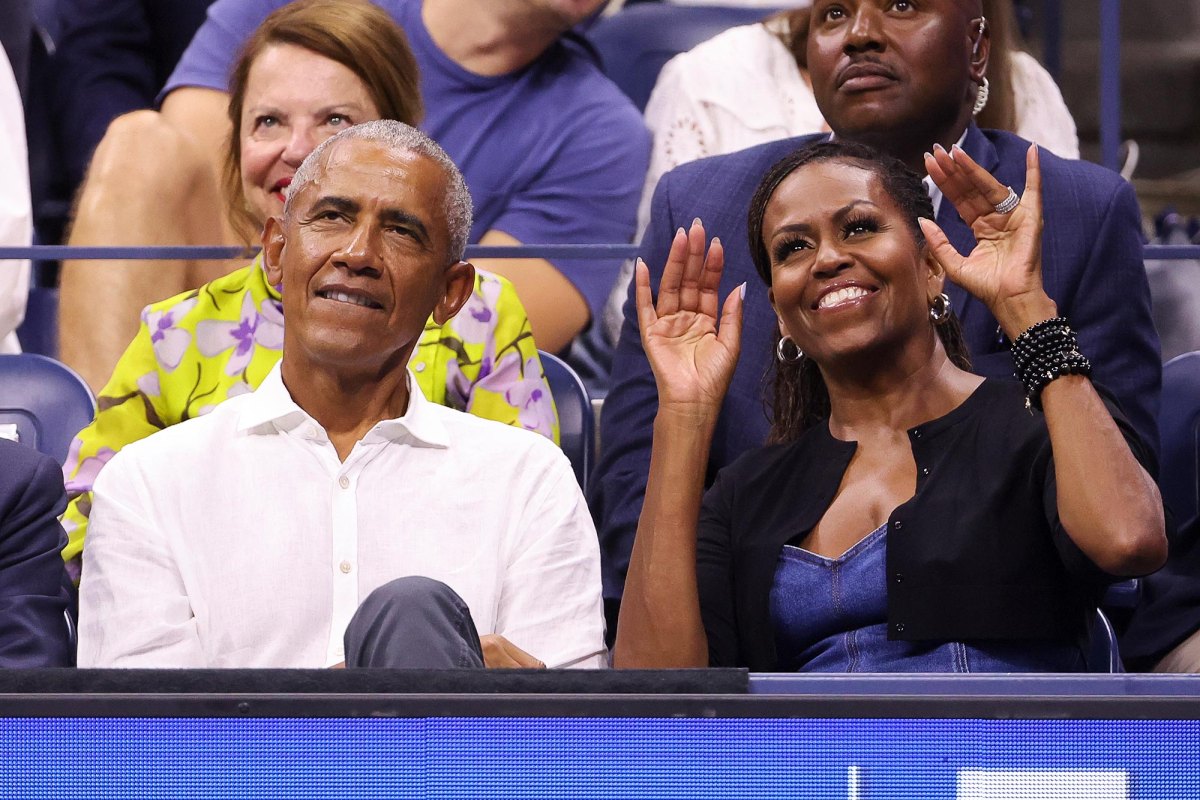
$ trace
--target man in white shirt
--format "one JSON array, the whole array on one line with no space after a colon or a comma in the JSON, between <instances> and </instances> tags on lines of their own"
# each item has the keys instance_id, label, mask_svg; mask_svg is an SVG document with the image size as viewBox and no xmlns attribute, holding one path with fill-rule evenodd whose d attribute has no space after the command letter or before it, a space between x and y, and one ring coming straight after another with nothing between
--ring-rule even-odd
<instances>
[{"instance_id":1,"label":"man in white shirt","mask_svg":"<svg viewBox=\"0 0 1200 800\"><path fill-rule=\"evenodd\" d=\"M598 544L587 509L566 457L543 437L429 404L404 369L430 315L441 324L459 310L471 291L474 267L461 260L471 222L471 201L460 174L436 143L401 122L378 121L347 130L315 149L295 176L282 218L270 219L263 233L264 265L272 282L283 285L285 336L282 362L256 392L229 400L210 414L169 428L118 453L97 480L80 597L79 666L260 667L500 665L601 666L604 659ZM434 654L429 662L365 659L362 653ZM461 641L385 641L417 630L430 640L458 630ZM436 653L461 651L463 642L475 658L438 662Z\"/></svg>"}]
</instances>

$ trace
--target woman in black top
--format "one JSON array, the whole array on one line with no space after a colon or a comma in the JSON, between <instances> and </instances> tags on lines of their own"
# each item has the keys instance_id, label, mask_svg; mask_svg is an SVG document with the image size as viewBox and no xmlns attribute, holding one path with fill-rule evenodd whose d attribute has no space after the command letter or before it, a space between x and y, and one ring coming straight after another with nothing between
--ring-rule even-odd
<instances>
[{"instance_id":1,"label":"woman in black top","mask_svg":"<svg viewBox=\"0 0 1200 800\"><path fill-rule=\"evenodd\" d=\"M703 471L713 427L738 354L743 285L726 299L717 322L722 249L716 238L706 250L702 224L677 233L655 305L644 264L637 268L636 296L642 339L660 390L650 474L623 600L613 661L617 667L745 666L754 669L880 670L1073 669L1071 650L1098 589L1109 576L1146 574L1166 557L1163 511L1157 488L1141 464L1137 438L1087 378L1090 366L1042 286L1040 180L1036 147L1028 153L1026 194L1021 200L957 148L926 155L929 175L974 231L977 247L963 258L938 229L924 184L902 164L859 145L829 141L799 151L774 166L759 186L749 212L750 243L780 325L772 443L723 470L702 502ZM942 287L947 276L985 302L1011 341L1020 384L973 376Z\"/></svg>"}]
</instances>

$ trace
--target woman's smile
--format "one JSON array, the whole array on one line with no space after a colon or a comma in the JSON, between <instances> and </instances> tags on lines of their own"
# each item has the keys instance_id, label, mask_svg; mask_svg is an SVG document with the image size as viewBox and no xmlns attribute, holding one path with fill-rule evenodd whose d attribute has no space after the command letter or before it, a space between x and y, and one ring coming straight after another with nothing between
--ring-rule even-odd
<instances>
[{"instance_id":1,"label":"woman's smile","mask_svg":"<svg viewBox=\"0 0 1200 800\"><path fill-rule=\"evenodd\" d=\"M813 311L838 311L862 305L874 296L878 289L858 282L848 283L844 281L825 287L811 307Z\"/></svg>"}]
</instances>

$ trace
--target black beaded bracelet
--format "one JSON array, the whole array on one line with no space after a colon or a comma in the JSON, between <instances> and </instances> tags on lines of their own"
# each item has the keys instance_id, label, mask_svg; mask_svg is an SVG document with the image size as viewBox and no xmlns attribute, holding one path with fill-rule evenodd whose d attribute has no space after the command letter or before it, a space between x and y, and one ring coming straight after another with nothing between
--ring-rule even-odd
<instances>
[{"instance_id":1,"label":"black beaded bracelet","mask_svg":"<svg viewBox=\"0 0 1200 800\"><path fill-rule=\"evenodd\" d=\"M1076 336L1063 317L1056 317L1034 324L1013 341L1011 350L1014 362L1016 378L1020 379L1026 390L1026 407L1041 409L1040 396L1045 386L1057 378L1071 374L1090 375L1091 365L1088 359L1079 352Z\"/></svg>"}]
</instances>

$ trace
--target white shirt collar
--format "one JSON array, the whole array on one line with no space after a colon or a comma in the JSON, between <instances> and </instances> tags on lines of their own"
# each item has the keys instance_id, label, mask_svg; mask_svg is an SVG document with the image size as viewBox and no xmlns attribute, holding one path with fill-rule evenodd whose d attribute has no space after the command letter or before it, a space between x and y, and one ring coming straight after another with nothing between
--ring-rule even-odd
<instances>
[{"instance_id":1,"label":"white shirt collar","mask_svg":"<svg viewBox=\"0 0 1200 800\"><path fill-rule=\"evenodd\" d=\"M934 217L935 221L940 212L940 208L943 198L943 193L927 174L922 180L925 185L933 207ZM958 147L962 148L967 137L969 126L959 138L956 143Z\"/></svg>"},{"instance_id":2,"label":"white shirt collar","mask_svg":"<svg viewBox=\"0 0 1200 800\"><path fill-rule=\"evenodd\" d=\"M236 429L239 433L246 432L271 433L289 431L306 424L312 425L324 433L323 429L306 411L296 404L283 382L281 374L282 361L274 366L258 388L244 401L238 417ZM409 437L429 446L445 448L450 444L449 434L430 403L424 396L419 387L406 372L409 395L408 407L402 417L378 422L364 438L365 443L378 438L395 441Z\"/></svg>"}]
</instances>

